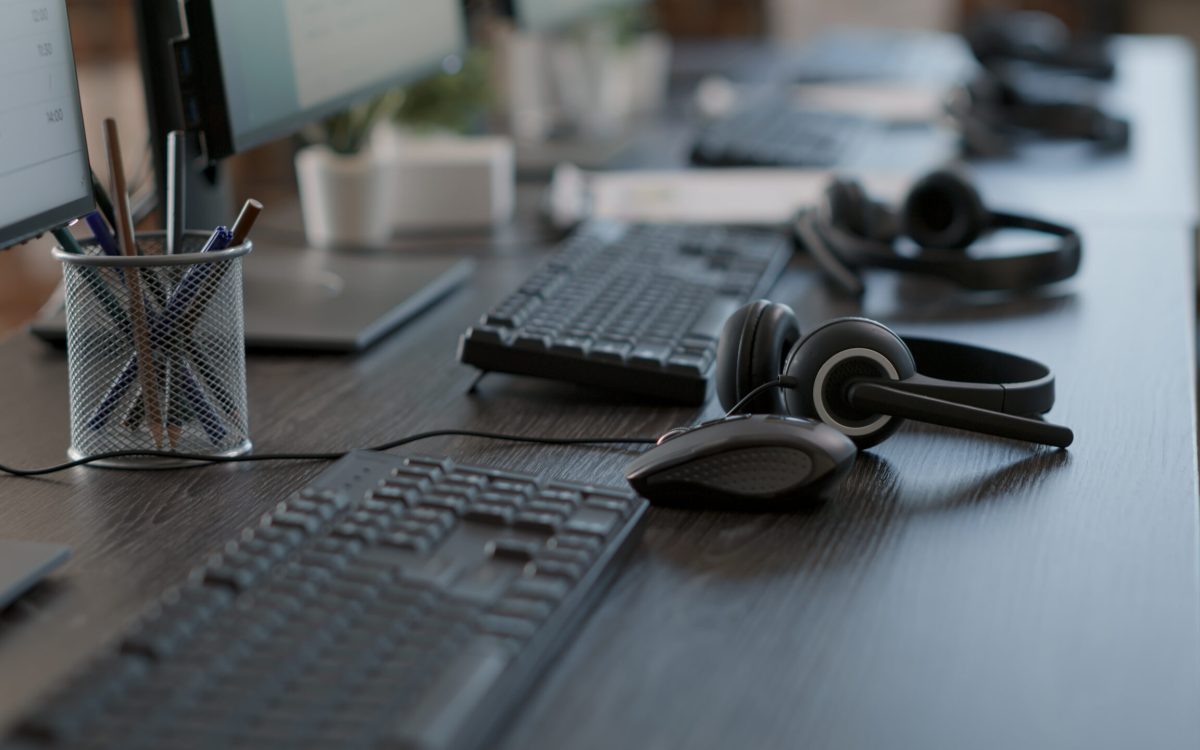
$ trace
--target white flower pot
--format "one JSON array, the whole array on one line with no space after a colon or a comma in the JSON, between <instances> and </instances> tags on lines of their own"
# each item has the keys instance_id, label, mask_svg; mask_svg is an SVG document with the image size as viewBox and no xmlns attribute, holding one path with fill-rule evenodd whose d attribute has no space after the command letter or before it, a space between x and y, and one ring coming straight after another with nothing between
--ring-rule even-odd
<instances>
[{"instance_id":1,"label":"white flower pot","mask_svg":"<svg viewBox=\"0 0 1200 750\"><path fill-rule=\"evenodd\" d=\"M393 195L394 183L386 163L369 148L355 155L341 155L324 146L310 146L302 149L296 154L295 163L306 237L310 244L318 246L378 246L386 244L393 235L393 223L389 211L395 201Z\"/></svg>"},{"instance_id":2,"label":"white flower pot","mask_svg":"<svg viewBox=\"0 0 1200 750\"><path fill-rule=\"evenodd\" d=\"M507 138L491 136L463 136L451 133L413 133L392 125L376 127L372 135L372 149L389 171L391 182L389 216L394 230L485 228L504 224L512 220L515 204L515 160L513 142Z\"/></svg>"}]
</instances>

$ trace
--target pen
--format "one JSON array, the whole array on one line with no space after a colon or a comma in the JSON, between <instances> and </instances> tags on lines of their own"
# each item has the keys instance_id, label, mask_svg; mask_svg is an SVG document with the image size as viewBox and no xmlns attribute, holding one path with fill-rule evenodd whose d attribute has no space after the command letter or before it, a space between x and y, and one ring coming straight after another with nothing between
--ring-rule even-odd
<instances>
[{"instance_id":1,"label":"pen","mask_svg":"<svg viewBox=\"0 0 1200 750\"><path fill-rule=\"evenodd\" d=\"M183 422L183 403L176 392L180 385L210 439L216 444L224 437L225 431L213 409L206 399L182 356L172 356L166 371L168 436L173 448ZM179 319L186 314L193 300L212 273L212 264L202 263L190 267L166 303L164 315L154 324L155 335L161 339L173 341L181 349L190 341L191 326L179 326ZM209 253L228 247L230 232L220 225L199 252Z\"/></svg>"},{"instance_id":2,"label":"pen","mask_svg":"<svg viewBox=\"0 0 1200 750\"><path fill-rule=\"evenodd\" d=\"M134 343L137 359L141 360L142 366L137 368L141 382L147 425L157 447L161 448L163 444L162 418L159 387L147 325L147 318L141 289L139 268L131 268L125 275L129 294ZM128 257L135 256L137 251L116 121L109 118L104 120L103 125L118 221L116 227L122 254Z\"/></svg>"},{"instance_id":3,"label":"pen","mask_svg":"<svg viewBox=\"0 0 1200 750\"><path fill-rule=\"evenodd\" d=\"M124 335L128 334L129 321L123 310L121 305L101 276L91 267L80 267L79 271L88 287L104 308L106 312ZM85 255L84 251L72 234L64 227L52 229L52 234L65 252L75 255Z\"/></svg>"},{"instance_id":4,"label":"pen","mask_svg":"<svg viewBox=\"0 0 1200 750\"><path fill-rule=\"evenodd\" d=\"M235 221L229 242L225 247L236 247L246 241L253 226L263 209L263 205L255 199L248 199L244 204ZM216 271L215 278L201 290L195 303L195 310L185 323L184 335L190 336L192 330L198 322L204 310L214 294L228 269L229 264L222 264Z\"/></svg>"},{"instance_id":5,"label":"pen","mask_svg":"<svg viewBox=\"0 0 1200 750\"><path fill-rule=\"evenodd\" d=\"M119 247L103 217L98 213L94 211L84 216L85 220L92 232L97 244L105 255L114 256L121 255Z\"/></svg>"},{"instance_id":6,"label":"pen","mask_svg":"<svg viewBox=\"0 0 1200 750\"><path fill-rule=\"evenodd\" d=\"M231 246L236 246L245 242L253 226L263 209L263 205L255 199L248 199L244 204L232 228Z\"/></svg>"},{"instance_id":7,"label":"pen","mask_svg":"<svg viewBox=\"0 0 1200 750\"><path fill-rule=\"evenodd\" d=\"M184 229L186 225L185 216L185 187L186 143L183 131L176 130L169 132L167 141L166 194L165 222L166 236L166 254L171 255L182 251Z\"/></svg>"},{"instance_id":8,"label":"pen","mask_svg":"<svg viewBox=\"0 0 1200 750\"><path fill-rule=\"evenodd\" d=\"M110 226L114 228L117 226L117 218L111 201L107 192L93 171L91 177L94 195L98 207Z\"/></svg>"}]
</instances>

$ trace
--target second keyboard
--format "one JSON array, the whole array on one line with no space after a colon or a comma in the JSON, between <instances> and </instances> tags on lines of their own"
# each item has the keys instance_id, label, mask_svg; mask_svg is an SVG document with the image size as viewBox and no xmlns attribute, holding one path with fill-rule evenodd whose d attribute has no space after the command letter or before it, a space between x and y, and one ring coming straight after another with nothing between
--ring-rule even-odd
<instances>
[{"instance_id":1,"label":"second keyboard","mask_svg":"<svg viewBox=\"0 0 1200 750\"><path fill-rule=\"evenodd\" d=\"M466 332L460 341L459 360L484 370L524 374L610 388L681 403L700 404L707 400L718 337L727 317L745 302L765 294L783 270L791 254L791 243L783 233L770 230L667 225L630 225L595 222L578 229L525 283Z\"/></svg>"}]
</instances>

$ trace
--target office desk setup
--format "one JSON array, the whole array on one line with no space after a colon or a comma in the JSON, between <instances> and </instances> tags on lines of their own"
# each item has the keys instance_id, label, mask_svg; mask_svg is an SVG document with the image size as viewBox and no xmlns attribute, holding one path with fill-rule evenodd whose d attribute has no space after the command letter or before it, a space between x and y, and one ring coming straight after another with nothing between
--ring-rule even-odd
<instances>
[{"instance_id":1,"label":"office desk setup","mask_svg":"<svg viewBox=\"0 0 1200 750\"><path fill-rule=\"evenodd\" d=\"M972 294L942 282L871 271L861 300L839 294L799 252L768 296L794 309L803 330L840 315L877 318L900 332L1019 352L1054 369L1057 397L1050 419L1073 428L1076 441L1065 451L909 423L894 438L858 456L844 480L819 501L768 513L650 507L628 561L542 680L485 746L513 748L1054 747L1058 748L1193 747L1200 741L1200 558L1196 453L1194 59L1176 40L1121 41L1113 98L1133 121L1133 148L1096 166L1068 146L1048 147L1009 163L968 167L989 203L1076 222L1085 250L1080 273L1066 282L1024 295ZM476 270L458 290L361 354L252 354L245 369L255 452L350 450L430 429L480 430L553 437L640 436L648 438L725 413L715 398L700 407L547 380L479 371L458 362L459 336L531 277L558 236L540 218L541 185L524 185L514 226L491 233L398 239L391 253L471 259ZM312 461L199 467L143 472L78 467L46 478L0 478L0 528L7 537L69 544L73 556L57 573L0 614L0 727L13 728L73 672L117 640L162 592L328 467ZM26 334L2 342L0 460L11 467L54 464L69 444L67 357ZM625 445L512 445L451 436L404 447L397 454L449 455L457 462L617 488L642 448ZM254 241L298 246L295 198L283 191L259 193L267 207ZM1048 163L1077 164L1046 176Z\"/></svg>"}]
</instances>

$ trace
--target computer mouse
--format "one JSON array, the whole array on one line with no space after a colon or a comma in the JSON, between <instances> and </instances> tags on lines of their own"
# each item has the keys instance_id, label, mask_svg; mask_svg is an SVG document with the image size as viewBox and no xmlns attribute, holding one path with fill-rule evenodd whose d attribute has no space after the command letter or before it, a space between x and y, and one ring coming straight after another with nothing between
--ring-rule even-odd
<instances>
[{"instance_id":1,"label":"computer mouse","mask_svg":"<svg viewBox=\"0 0 1200 750\"><path fill-rule=\"evenodd\" d=\"M782 416L757 414L732 416L673 431L661 437L658 444L630 464L625 477L633 488L653 504L677 507L758 510L772 509L785 510L816 498L850 468L857 452L853 441L836 429L817 421Z\"/></svg>"}]
</instances>

